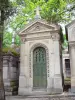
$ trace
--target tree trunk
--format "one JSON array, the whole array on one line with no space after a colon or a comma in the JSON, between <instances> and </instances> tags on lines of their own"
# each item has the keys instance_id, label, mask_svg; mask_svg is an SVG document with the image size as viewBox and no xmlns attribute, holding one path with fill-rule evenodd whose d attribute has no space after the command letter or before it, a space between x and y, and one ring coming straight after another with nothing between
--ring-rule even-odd
<instances>
[{"instance_id":1,"label":"tree trunk","mask_svg":"<svg viewBox=\"0 0 75 100\"><path fill-rule=\"evenodd\" d=\"M5 100L5 93L4 89L3 76L3 61L2 48L3 37L4 29L4 12L5 11L1 10L1 14L0 23L0 100Z\"/></svg>"}]
</instances>

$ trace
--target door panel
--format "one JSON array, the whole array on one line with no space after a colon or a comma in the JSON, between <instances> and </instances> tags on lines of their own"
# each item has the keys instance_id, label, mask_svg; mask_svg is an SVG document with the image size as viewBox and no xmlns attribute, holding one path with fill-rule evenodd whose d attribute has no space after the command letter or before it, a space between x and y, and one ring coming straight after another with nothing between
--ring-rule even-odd
<instances>
[{"instance_id":1,"label":"door panel","mask_svg":"<svg viewBox=\"0 0 75 100\"><path fill-rule=\"evenodd\" d=\"M47 86L47 77L46 64L46 52L44 48L43 47L40 47L36 48L33 52L33 87L38 88L46 88Z\"/></svg>"}]
</instances>

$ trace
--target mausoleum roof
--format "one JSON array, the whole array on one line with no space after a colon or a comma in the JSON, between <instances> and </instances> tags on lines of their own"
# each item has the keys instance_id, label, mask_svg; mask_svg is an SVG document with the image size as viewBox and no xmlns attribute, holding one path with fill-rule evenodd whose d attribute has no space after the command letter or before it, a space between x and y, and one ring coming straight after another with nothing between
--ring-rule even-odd
<instances>
[{"instance_id":1,"label":"mausoleum roof","mask_svg":"<svg viewBox=\"0 0 75 100\"><path fill-rule=\"evenodd\" d=\"M51 31L56 30L54 31L59 30L60 30L60 26L57 24L53 23L49 23L46 21L42 19L35 19L35 20L30 22L21 29L18 33L20 35L27 34L28 29L30 32L30 29L34 27L35 29L38 25L39 27L39 28L43 26L43 27L48 29L44 30L45 31ZM38 29L37 31L39 31Z\"/></svg>"},{"instance_id":2,"label":"mausoleum roof","mask_svg":"<svg viewBox=\"0 0 75 100\"><path fill-rule=\"evenodd\" d=\"M66 34L66 38L68 41L68 28L70 28L75 22L75 20L74 20L65 26Z\"/></svg>"}]
</instances>

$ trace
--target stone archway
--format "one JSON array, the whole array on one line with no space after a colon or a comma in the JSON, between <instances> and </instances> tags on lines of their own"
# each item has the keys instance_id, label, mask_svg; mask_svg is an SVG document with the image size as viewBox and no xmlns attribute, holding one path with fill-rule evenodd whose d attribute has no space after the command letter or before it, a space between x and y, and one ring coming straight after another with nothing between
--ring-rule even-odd
<instances>
[{"instance_id":1,"label":"stone archway","mask_svg":"<svg viewBox=\"0 0 75 100\"><path fill-rule=\"evenodd\" d=\"M46 52L45 48L42 47L38 47L34 49L33 54L33 88L37 88L35 89L40 88L38 89L43 88L47 88L47 74L46 61Z\"/></svg>"},{"instance_id":2,"label":"stone archway","mask_svg":"<svg viewBox=\"0 0 75 100\"><path fill-rule=\"evenodd\" d=\"M39 47L44 48L46 57L46 76L47 74L46 78L47 76L46 81L46 86L44 87L47 87L47 79L49 76L49 52L48 48L45 44L39 43L35 44L34 43L31 47L29 57L29 73L30 71L29 76L31 77L32 83L33 84L32 87L34 87L33 78L33 53L35 49Z\"/></svg>"}]
</instances>

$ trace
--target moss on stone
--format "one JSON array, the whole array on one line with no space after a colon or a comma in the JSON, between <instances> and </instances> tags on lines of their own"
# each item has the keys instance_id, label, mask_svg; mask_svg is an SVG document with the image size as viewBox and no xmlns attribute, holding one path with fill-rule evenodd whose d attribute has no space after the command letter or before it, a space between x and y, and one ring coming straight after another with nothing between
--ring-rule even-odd
<instances>
[{"instance_id":1,"label":"moss on stone","mask_svg":"<svg viewBox=\"0 0 75 100\"><path fill-rule=\"evenodd\" d=\"M64 81L65 86L66 85L70 85L71 83L71 78L65 78Z\"/></svg>"},{"instance_id":2,"label":"moss on stone","mask_svg":"<svg viewBox=\"0 0 75 100\"><path fill-rule=\"evenodd\" d=\"M71 81L71 78L66 78L63 80L67 81Z\"/></svg>"},{"instance_id":3,"label":"moss on stone","mask_svg":"<svg viewBox=\"0 0 75 100\"><path fill-rule=\"evenodd\" d=\"M19 56L20 54L17 52L16 51L14 48L3 48L2 52L3 50L3 54L11 54L15 56Z\"/></svg>"}]
</instances>

